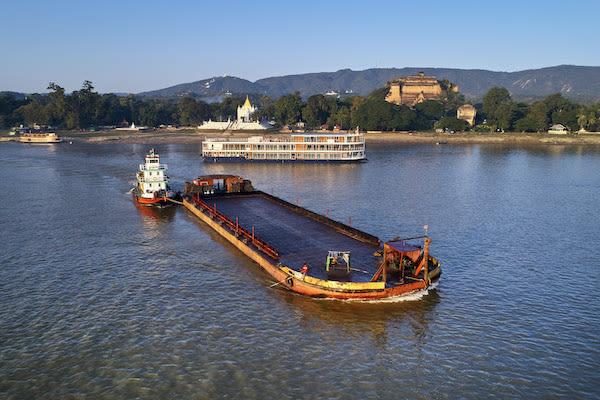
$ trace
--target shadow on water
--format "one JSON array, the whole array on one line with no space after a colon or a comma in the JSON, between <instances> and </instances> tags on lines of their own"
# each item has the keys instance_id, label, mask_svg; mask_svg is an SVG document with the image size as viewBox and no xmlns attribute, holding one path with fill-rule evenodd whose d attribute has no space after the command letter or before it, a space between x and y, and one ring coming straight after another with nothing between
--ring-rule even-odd
<instances>
[{"instance_id":1,"label":"shadow on water","mask_svg":"<svg viewBox=\"0 0 600 400\"><path fill-rule=\"evenodd\" d=\"M360 336L366 336L377 346L383 349L390 345L389 330L395 331L399 327L410 341L418 344L431 334L429 323L434 320L435 309L441 301L439 293L434 289L422 296L400 298L393 302L375 302L347 301L327 299L319 299L303 296L280 288L269 293L273 297L289 306L289 311L294 313L303 328L309 330L322 330L333 332L337 335Z\"/></svg>"}]
</instances>

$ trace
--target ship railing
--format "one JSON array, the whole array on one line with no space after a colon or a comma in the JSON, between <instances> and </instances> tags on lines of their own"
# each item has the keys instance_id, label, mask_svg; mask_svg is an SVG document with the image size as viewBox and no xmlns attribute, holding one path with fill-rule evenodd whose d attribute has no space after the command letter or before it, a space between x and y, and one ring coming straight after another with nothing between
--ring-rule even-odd
<instances>
[{"instance_id":1,"label":"ship railing","mask_svg":"<svg viewBox=\"0 0 600 400\"><path fill-rule=\"evenodd\" d=\"M139 164L139 169L140 171L149 170L168 169L168 165L166 164L160 164L156 163L158 164ZM149 165L149 168L146 168L147 165Z\"/></svg>"},{"instance_id":2,"label":"ship railing","mask_svg":"<svg viewBox=\"0 0 600 400\"><path fill-rule=\"evenodd\" d=\"M222 222L232 231L236 234L249 241L261 251L277 261L280 257L278 250L256 236L254 230L250 232L243 228L223 214L216 210L216 204L213 208L198 197L193 197L193 201L212 217Z\"/></svg>"}]
</instances>

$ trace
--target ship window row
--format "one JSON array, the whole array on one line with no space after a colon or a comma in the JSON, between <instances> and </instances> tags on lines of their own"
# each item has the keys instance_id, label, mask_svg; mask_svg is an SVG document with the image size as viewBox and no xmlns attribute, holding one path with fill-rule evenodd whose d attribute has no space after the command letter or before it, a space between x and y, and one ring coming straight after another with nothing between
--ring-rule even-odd
<instances>
[{"instance_id":1,"label":"ship window row","mask_svg":"<svg viewBox=\"0 0 600 400\"><path fill-rule=\"evenodd\" d=\"M277 144L259 145L254 145L251 150L244 145L228 144L224 144L222 150L223 151L285 151L301 150L295 145L281 145ZM356 144L337 144L333 145L329 144L311 144L305 145L307 150L333 151L360 150L364 150L364 143L358 143Z\"/></svg>"},{"instance_id":2,"label":"ship window row","mask_svg":"<svg viewBox=\"0 0 600 400\"><path fill-rule=\"evenodd\" d=\"M245 150L250 147L246 144L230 143L223 143L222 145L222 149L225 150ZM213 149L213 145L211 145L211 149Z\"/></svg>"},{"instance_id":3,"label":"ship window row","mask_svg":"<svg viewBox=\"0 0 600 400\"><path fill-rule=\"evenodd\" d=\"M299 142L309 143L310 142L323 142L332 141L338 143L344 143L349 141L353 138L349 138L344 136L341 137L337 136L332 137L328 136L305 136L300 138Z\"/></svg>"},{"instance_id":4,"label":"ship window row","mask_svg":"<svg viewBox=\"0 0 600 400\"><path fill-rule=\"evenodd\" d=\"M307 151L308 150L358 150L363 148L364 146L363 144L353 145L349 144L341 145L326 145L322 144L318 145L310 145L310 144L306 146Z\"/></svg>"}]
</instances>

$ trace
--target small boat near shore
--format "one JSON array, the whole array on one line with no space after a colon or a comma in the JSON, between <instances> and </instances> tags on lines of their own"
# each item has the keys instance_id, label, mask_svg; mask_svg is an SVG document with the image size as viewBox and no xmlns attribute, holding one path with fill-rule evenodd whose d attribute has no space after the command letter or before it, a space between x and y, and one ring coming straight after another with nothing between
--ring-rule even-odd
<instances>
[{"instance_id":1,"label":"small boat near shore","mask_svg":"<svg viewBox=\"0 0 600 400\"><path fill-rule=\"evenodd\" d=\"M207 175L186 183L183 205L196 216L256 263L275 279L273 286L280 286L302 295L326 298L365 300L380 300L425 292L439 281L441 274L441 266L438 260L429 254L430 238L424 235L403 239L396 238L382 244L379 238L261 191L254 190L250 181L234 175Z\"/></svg>"},{"instance_id":2,"label":"small boat near shore","mask_svg":"<svg viewBox=\"0 0 600 400\"><path fill-rule=\"evenodd\" d=\"M36 144L48 144L59 143L63 140L53 132L37 132L33 133L29 132L27 133L22 133L19 137L19 142L23 143Z\"/></svg>"},{"instance_id":3,"label":"small boat near shore","mask_svg":"<svg viewBox=\"0 0 600 400\"><path fill-rule=\"evenodd\" d=\"M168 184L170 179L165 173L168 167L165 163L161 165L159 155L154 153L154 149L151 149L145 159L145 164L139 164L139 172L136 173L137 182L132 192L134 201L138 204L145 206L152 206L163 207L172 205L171 199L174 197Z\"/></svg>"}]
</instances>

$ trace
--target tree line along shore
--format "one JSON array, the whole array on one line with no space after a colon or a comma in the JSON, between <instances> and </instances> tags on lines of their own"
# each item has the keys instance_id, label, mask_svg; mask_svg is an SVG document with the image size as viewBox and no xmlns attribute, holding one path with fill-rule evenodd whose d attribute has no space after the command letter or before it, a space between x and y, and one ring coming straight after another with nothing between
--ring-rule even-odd
<instances>
[{"instance_id":1,"label":"tree line along shore","mask_svg":"<svg viewBox=\"0 0 600 400\"><path fill-rule=\"evenodd\" d=\"M574 103L557 93L530 104L514 102L506 88L494 87L485 94L480 103L472 104L478 112L473 126L456 117L457 108L466 103L463 96L457 92L447 91L437 100L425 100L411 108L384 101L389 89L385 87L375 90L367 96L355 96L339 98L315 94L304 101L297 92L272 99L267 96L250 96L260 107L251 117L256 120L268 120L277 127L294 127L300 120L304 130L328 129L349 130L358 126L365 131L399 133L399 139L407 141L432 137L435 132L449 132L461 134L448 140L507 140L521 134L525 138L541 138L551 125L561 124L570 136L580 136L582 143L591 140L581 133L600 132L600 103L586 105ZM134 95L98 94L90 81L85 81L81 89L68 94L58 84L50 83L48 94L32 94L20 100L9 94L0 94L0 129L9 129L15 126L38 126L63 131L63 135L77 137L81 131L87 132L86 137L103 136L116 138L116 133L110 133L112 129L133 123L159 128L151 133L191 134L196 126L207 120L221 120L234 119L238 108L244 101L242 97L229 96L218 102L208 103L188 97L176 99L139 99ZM574 138L559 139L557 134L555 141L573 141ZM169 127L185 126L190 128L170 130Z\"/></svg>"}]
</instances>

